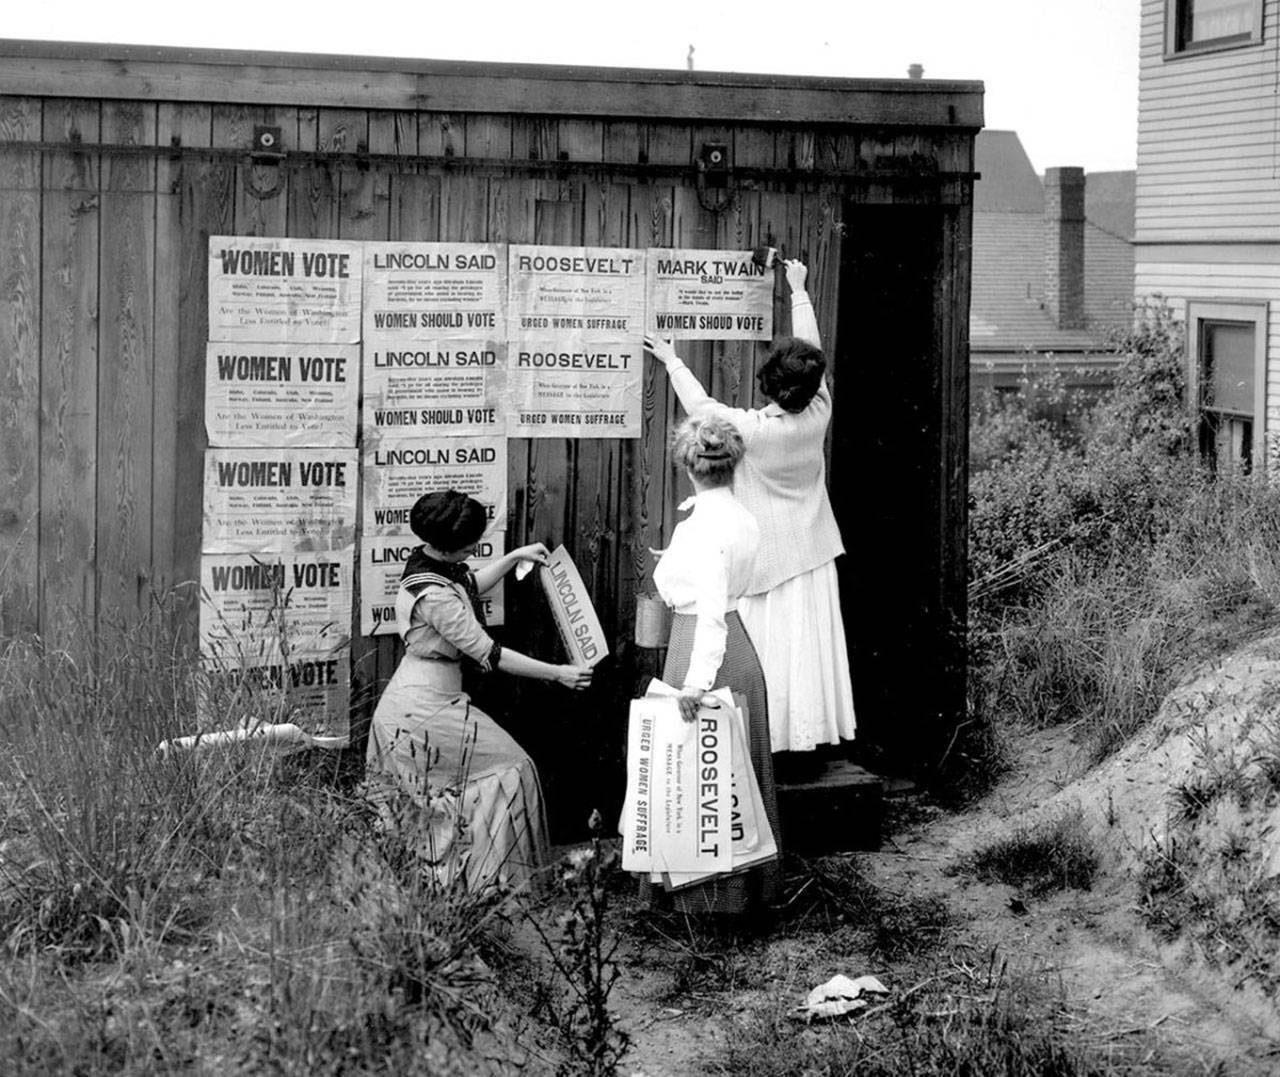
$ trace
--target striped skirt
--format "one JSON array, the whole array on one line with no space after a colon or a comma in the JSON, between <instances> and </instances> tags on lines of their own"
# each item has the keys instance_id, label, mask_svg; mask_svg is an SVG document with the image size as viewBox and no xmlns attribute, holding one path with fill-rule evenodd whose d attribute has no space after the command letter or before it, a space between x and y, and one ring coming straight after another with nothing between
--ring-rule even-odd
<instances>
[{"instance_id":1,"label":"striped skirt","mask_svg":"<svg viewBox=\"0 0 1280 1077\"><path fill-rule=\"evenodd\" d=\"M782 846L773 773L766 687L760 660L737 612L731 612L726 616L728 631L725 656L712 687L726 687L746 697L748 710L748 736L750 752L765 810L781 853ZM780 859L727 876L671 893L672 907L688 913L742 913L778 903L781 877ZM676 688L682 685L689 665L696 621L695 615L676 613L673 619L663 680ZM642 896L653 898L657 889L642 883Z\"/></svg>"}]
</instances>

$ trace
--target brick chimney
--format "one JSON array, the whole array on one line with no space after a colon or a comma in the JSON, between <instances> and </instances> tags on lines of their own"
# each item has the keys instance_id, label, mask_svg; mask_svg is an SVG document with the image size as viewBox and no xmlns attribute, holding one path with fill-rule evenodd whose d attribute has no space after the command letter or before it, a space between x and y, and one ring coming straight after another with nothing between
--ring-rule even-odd
<instances>
[{"instance_id":1,"label":"brick chimney","mask_svg":"<svg viewBox=\"0 0 1280 1077\"><path fill-rule=\"evenodd\" d=\"M1048 311L1059 329L1079 329L1085 327L1084 294L1084 201L1085 179L1083 169L1079 167L1046 168L1044 183L1045 300Z\"/></svg>"}]
</instances>

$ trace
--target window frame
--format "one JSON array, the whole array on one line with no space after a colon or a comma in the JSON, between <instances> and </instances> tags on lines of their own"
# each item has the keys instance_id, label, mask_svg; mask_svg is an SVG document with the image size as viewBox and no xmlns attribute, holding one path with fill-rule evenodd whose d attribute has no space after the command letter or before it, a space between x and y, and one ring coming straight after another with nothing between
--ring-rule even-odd
<instances>
[{"instance_id":1,"label":"window frame","mask_svg":"<svg viewBox=\"0 0 1280 1077\"><path fill-rule=\"evenodd\" d=\"M1261 44L1264 38L1264 27L1263 22L1265 6L1263 0L1250 0L1254 8L1253 31L1200 42L1191 42L1180 46L1178 29L1180 18L1186 4L1195 0L1165 0L1164 59L1172 59L1240 48Z\"/></svg>"},{"instance_id":2,"label":"window frame","mask_svg":"<svg viewBox=\"0 0 1280 1077\"><path fill-rule=\"evenodd\" d=\"M1204 327L1206 323L1223 323L1252 324L1254 329L1254 388L1251 445L1252 471L1260 474L1266 467L1265 445L1267 398L1268 302L1259 300L1188 299L1186 305L1187 349L1186 353L1187 399L1197 423L1202 422L1207 409L1202 404Z\"/></svg>"}]
</instances>

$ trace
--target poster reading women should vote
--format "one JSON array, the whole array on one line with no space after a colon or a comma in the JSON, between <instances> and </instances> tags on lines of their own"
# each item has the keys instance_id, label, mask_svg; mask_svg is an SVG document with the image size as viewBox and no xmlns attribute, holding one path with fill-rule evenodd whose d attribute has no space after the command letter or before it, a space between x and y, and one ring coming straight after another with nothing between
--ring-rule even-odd
<instances>
[{"instance_id":1,"label":"poster reading women should vote","mask_svg":"<svg viewBox=\"0 0 1280 1077\"><path fill-rule=\"evenodd\" d=\"M492 342L505 339L506 255L502 245L475 243L396 243L370 242L364 244L365 293L363 322L365 339L377 339L386 347L445 340Z\"/></svg>"},{"instance_id":2,"label":"poster reading women should vote","mask_svg":"<svg viewBox=\"0 0 1280 1077\"><path fill-rule=\"evenodd\" d=\"M228 447L353 447L356 442L357 403L360 386L360 350L358 345L214 342L207 344L205 391L206 431L210 445Z\"/></svg>"},{"instance_id":3,"label":"poster reading women should vote","mask_svg":"<svg viewBox=\"0 0 1280 1077\"><path fill-rule=\"evenodd\" d=\"M406 531L405 535L393 537L365 537L360 550L360 634L364 636L391 634L396 631L396 599L405 561L421 542ZM481 612L487 625L496 626L505 623L504 584L500 582L487 592L479 596ZM500 532L481 540L475 552L467 561L473 570L480 570L503 554L503 538Z\"/></svg>"},{"instance_id":4,"label":"poster reading women should vote","mask_svg":"<svg viewBox=\"0 0 1280 1077\"><path fill-rule=\"evenodd\" d=\"M310 343L355 343L361 338L362 244L356 241L210 236L208 252L208 302L209 340Z\"/></svg>"},{"instance_id":5,"label":"poster reading women should vote","mask_svg":"<svg viewBox=\"0 0 1280 1077\"><path fill-rule=\"evenodd\" d=\"M647 294L647 332L667 338L713 340L772 340L772 300L775 271L754 263L752 252L691 249L649 249L646 253Z\"/></svg>"},{"instance_id":6,"label":"poster reading women should vote","mask_svg":"<svg viewBox=\"0 0 1280 1077\"><path fill-rule=\"evenodd\" d=\"M488 513L489 523L486 535L505 530L507 499L507 443L504 437L489 436L458 438L411 439L383 442L363 454L363 532L366 540L372 536L410 536L410 515L413 505L423 494L450 488L481 501Z\"/></svg>"},{"instance_id":7,"label":"poster reading women should vote","mask_svg":"<svg viewBox=\"0 0 1280 1077\"><path fill-rule=\"evenodd\" d=\"M506 434L506 417L502 409L506 354L506 342L447 340L400 343L380 335L365 341L363 384L363 426L365 446L378 445L389 439L495 434Z\"/></svg>"},{"instance_id":8,"label":"poster reading women should vote","mask_svg":"<svg viewBox=\"0 0 1280 1077\"><path fill-rule=\"evenodd\" d=\"M201 653L207 656L277 661L283 656L327 654L349 643L352 605L353 548L324 553L256 554L204 554L201 566L201 604L199 621Z\"/></svg>"},{"instance_id":9,"label":"poster reading women should vote","mask_svg":"<svg viewBox=\"0 0 1280 1077\"><path fill-rule=\"evenodd\" d=\"M205 553L275 553L340 550L354 545L357 481L357 450L280 448L210 448L205 455L203 510L203 548Z\"/></svg>"}]
</instances>

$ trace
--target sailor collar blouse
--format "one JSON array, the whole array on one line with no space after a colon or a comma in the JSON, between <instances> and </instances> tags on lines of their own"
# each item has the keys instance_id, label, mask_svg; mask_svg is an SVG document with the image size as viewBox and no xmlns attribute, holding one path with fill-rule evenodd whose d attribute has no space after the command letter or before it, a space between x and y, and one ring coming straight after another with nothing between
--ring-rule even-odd
<instances>
[{"instance_id":1,"label":"sailor collar blouse","mask_svg":"<svg viewBox=\"0 0 1280 1077\"><path fill-rule=\"evenodd\" d=\"M693 512L675 527L669 544L654 571L654 582L663 600L678 613L697 615L694 637L685 687L709 690L724 658L727 635L726 614L735 610L750 581L759 543L759 529L754 518L735 498L730 488L724 487L701 491L684 506L692 502Z\"/></svg>"}]
</instances>

